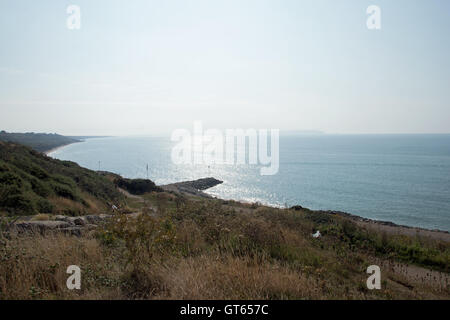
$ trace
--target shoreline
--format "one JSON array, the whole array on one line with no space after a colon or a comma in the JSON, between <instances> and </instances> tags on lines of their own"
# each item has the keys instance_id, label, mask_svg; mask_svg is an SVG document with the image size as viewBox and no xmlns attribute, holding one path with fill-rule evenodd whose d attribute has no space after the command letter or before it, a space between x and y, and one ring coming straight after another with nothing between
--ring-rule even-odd
<instances>
[{"instance_id":1,"label":"shoreline","mask_svg":"<svg viewBox=\"0 0 450 320\"><path fill-rule=\"evenodd\" d=\"M389 221L376 220L341 211L331 210L313 210L308 208L304 208L300 206L295 206L288 208L278 207L273 205L263 204L259 205L276 209L291 209L295 210L296 207L312 212L323 213L344 217L354 221L357 225L367 227L378 232L385 232L389 234L399 234L413 236L419 235L450 242L450 232L448 231L437 229L428 229L423 227L402 225ZM230 199L224 199L208 193L207 189L211 188L223 182L212 178L205 178L192 181L182 181L166 185L159 185L166 191L173 192L210 199L217 199L223 201L233 201L243 205L248 205L253 203L240 200ZM206 185L203 189L198 189L192 186L193 183L206 179L211 179L212 185ZM84 142L84 140L78 141L59 146L43 152L42 153L48 156L52 153L62 148L75 143Z\"/></svg>"},{"instance_id":2,"label":"shoreline","mask_svg":"<svg viewBox=\"0 0 450 320\"><path fill-rule=\"evenodd\" d=\"M62 148L72 144L84 142L85 141L75 141L77 142L73 142L66 144L58 146L49 150L43 151L42 153L47 156L49 156L51 152L52 153Z\"/></svg>"},{"instance_id":3,"label":"shoreline","mask_svg":"<svg viewBox=\"0 0 450 320\"><path fill-rule=\"evenodd\" d=\"M394 235L422 236L440 240L450 242L450 232L448 231L437 229L428 229L420 227L402 225L389 221L376 220L341 211L327 210L313 210L299 206L295 206L288 208L282 208L264 204L260 204L260 206L283 210L305 210L314 213L323 213L336 216L340 216L354 221L358 226L370 228L374 231ZM170 191L192 196L196 196L209 199L216 199L224 202L231 201L247 206L253 204L242 201L230 199L223 199L209 194L205 191L211 187L201 190L192 187L193 183L200 180L206 180L204 179L200 179L193 181L183 181L167 185L160 186L166 191ZM222 183L214 183L214 180L219 181L213 178L205 178L207 179L212 179L212 187Z\"/></svg>"},{"instance_id":4,"label":"shoreline","mask_svg":"<svg viewBox=\"0 0 450 320\"><path fill-rule=\"evenodd\" d=\"M69 138L78 139L80 140L72 142L62 145L58 146L49 150L43 151L42 153L48 156L49 156L49 154L58 150L62 148L75 143L79 143L84 142L88 139L101 138L109 138L113 136L68 136Z\"/></svg>"},{"instance_id":5,"label":"shoreline","mask_svg":"<svg viewBox=\"0 0 450 320\"><path fill-rule=\"evenodd\" d=\"M423 236L450 242L450 232L448 231L437 229L428 229L420 227L410 226L397 224L390 221L376 220L359 216L345 212L337 211L330 211L312 210L310 211L315 212L326 213L332 215L336 215L347 218L353 221L360 226L365 226L370 228L378 232L385 232L388 234L393 234L413 236Z\"/></svg>"}]
</instances>

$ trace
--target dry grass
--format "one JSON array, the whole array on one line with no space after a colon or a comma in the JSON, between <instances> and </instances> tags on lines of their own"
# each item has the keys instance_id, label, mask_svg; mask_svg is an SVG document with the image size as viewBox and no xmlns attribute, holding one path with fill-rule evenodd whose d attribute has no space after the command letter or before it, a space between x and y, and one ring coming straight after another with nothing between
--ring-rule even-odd
<instances>
[{"instance_id":1,"label":"dry grass","mask_svg":"<svg viewBox=\"0 0 450 320\"><path fill-rule=\"evenodd\" d=\"M0 278L1 299L30 299L39 298L44 299L63 298L76 299L80 297L87 298L100 298L105 292L100 293L97 287L84 282L85 286L81 292L69 291L66 286L67 277L66 268L70 265L84 266L84 270L93 266L101 266L105 264L105 258L99 245L95 239L89 239L59 236L21 238L8 240L3 240L1 251Z\"/></svg>"},{"instance_id":2,"label":"dry grass","mask_svg":"<svg viewBox=\"0 0 450 320\"><path fill-rule=\"evenodd\" d=\"M34 221L46 221L50 220L51 216L48 214L37 214L33 216L31 220Z\"/></svg>"},{"instance_id":3,"label":"dry grass","mask_svg":"<svg viewBox=\"0 0 450 320\"><path fill-rule=\"evenodd\" d=\"M80 203L73 200L61 197L56 197L51 199L52 202L55 208L54 210L55 214L64 214L71 215L71 212L82 212L85 210L84 206Z\"/></svg>"},{"instance_id":4,"label":"dry grass","mask_svg":"<svg viewBox=\"0 0 450 320\"><path fill-rule=\"evenodd\" d=\"M104 205L104 203L85 193L82 193L82 196L85 202L86 206L79 202L69 199L61 197L57 197L51 198L51 201L55 207L54 214L72 215L95 214L99 214L104 213L110 211L110 208Z\"/></svg>"},{"instance_id":5,"label":"dry grass","mask_svg":"<svg viewBox=\"0 0 450 320\"><path fill-rule=\"evenodd\" d=\"M137 220L121 214L93 235L82 238L61 235L41 237L1 238L0 255L0 299L294 299L407 299L450 298L448 282L436 281L421 281L404 271L406 267L383 269L381 290L370 291L365 287L367 266L374 263L383 265L391 263L384 256L374 256L373 250L358 232L368 236L365 232L339 221L331 221L325 216L312 216L307 212L297 212L259 207L250 213L241 214L237 206L224 205L219 201L195 201L174 205L172 197L159 197L154 205L160 209L160 218L144 213ZM71 291L66 288L66 267L77 264L82 270L82 289ZM444 259L449 245L423 242L423 249L443 250L440 259ZM321 239L313 239L310 231L320 228L325 232ZM388 245L394 240L388 237L379 240ZM426 270L415 266L415 272ZM448 274L432 273L439 276Z\"/></svg>"},{"instance_id":6,"label":"dry grass","mask_svg":"<svg viewBox=\"0 0 450 320\"><path fill-rule=\"evenodd\" d=\"M283 266L275 264L262 264L248 257L239 258L231 256L218 257L210 256L200 256L184 259L178 264L175 270L163 273L165 282L168 288L168 295L157 296L154 298L185 299L277 299L302 298L321 298L321 291L315 280L295 272Z\"/></svg>"}]
</instances>

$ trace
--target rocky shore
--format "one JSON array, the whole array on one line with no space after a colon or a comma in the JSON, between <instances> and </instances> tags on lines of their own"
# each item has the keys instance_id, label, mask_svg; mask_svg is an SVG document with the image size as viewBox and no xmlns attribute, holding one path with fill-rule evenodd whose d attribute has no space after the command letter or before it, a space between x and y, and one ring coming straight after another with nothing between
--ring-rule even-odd
<instances>
[{"instance_id":1,"label":"rocky shore","mask_svg":"<svg viewBox=\"0 0 450 320\"><path fill-rule=\"evenodd\" d=\"M187 181L170 184L161 186L162 190L173 192L180 194L186 194L203 197L208 198L212 197L205 193L203 191L216 186L224 182L211 177L208 178L204 178L191 181Z\"/></svg>"}]
</instances>

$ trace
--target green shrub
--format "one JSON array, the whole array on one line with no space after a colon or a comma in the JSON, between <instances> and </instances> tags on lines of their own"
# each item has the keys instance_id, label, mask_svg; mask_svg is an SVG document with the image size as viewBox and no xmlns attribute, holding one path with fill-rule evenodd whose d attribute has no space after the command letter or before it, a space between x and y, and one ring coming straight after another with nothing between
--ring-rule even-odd
<instances>
[{"instance_id":1,"label":"green shrub","mask_svg":"<svg viewBox=\"0 0 450 320\"><path fill-rule=\"evenodd\" d=\"M4 172L0 173L0 185L3 185L16 186L19 188L21 188L23 186L23 182L21 178L18 175L8 171L6 172Z\"/></svg>"},{"instance_id":2,"label":"green shrub","mask_svg":"<svg viewBox=\"0 0 450 320\"><path fill-rule=\"evenodd\" d=\"M52 176L53 180L57 182L70 188L75 188L76 186L74 180L69 177L61 175L62 174L55 174L53 175Z\"/></svg>"},{"instance_id":3,"label":"green shrub","mask_svg":"<svg viewBox=\"0 0 450 320\"><path fill-rule=\"evenodd\" d=\"M163 219L158 219L146 214L142 214L134 219L130 219L125 215L118 216L107 225L104 230L99 233L99 237L103 243L110 246L119 241L124 241L127 252L128 261L135 271L146 270L149 266L154 258L161 258L168 254L173 253L175 248L175 240L176 230L171 220L167 218Z\"/></svg>"},{"instance_id":4,"label":"green shrub","mask_svg":"<svg viewBox=\"0 0 450 320\"><path fill-rule=\"evenodd\" d=\"M24 195L22 194L12 194L14 195L9 195L5 197L1 200L1 206L6 208L9 212L17 214L17 213L26 214L32 214L36 213L36 210L32 201Z\"/></svg>"},{"instance_id":5,"label":"green shrub","mask_svg":"<svg viewBox=\"0 0 450 320\"><path fill-rule=\"evenodd\" d=\"M36 204L37 210L41 213L52 213L54 209L54 207L47 199L41 198L37 200Z\"/></svg>"},{"instance_id":6,"label":"green shrub","mask_svg":"<svg viewBox=\"0 0 450 320\"><path fill-rule=\"evenodd\" d=\"M31 185L33 191L38 195L42 197L47 197L52 194L52 190L51 189L46 183L42 182L35 178L31 178L29 181Z\"/></svg>"},{"instance_id":7,"label":"green shrub","mask_svg":"<svg viewBox=\"0 0 450 320\"><path fill-rule=\"evenodd\" d=\"M73 190L66 186L61 184L53 183L52 182L52 187L54 192L59 196L72 200L77 200L78 198Z\"/></svg>"},{"instance_id":8,"label":"green shrub","mask_svg":"<svg viewBox=\"0 0 450 320\"><path fill-rule=\"evenodd\" d=\"M39 167L35 165L31 165L28 171L32 176L33 176L39 179L45 179L49 178L49 174L46 171Z\"/></svg>"},{"instance_id":9,"label":"green shrub","mask_svg":"<svg viewBox=\"0 0 450 320\"><path fill-rule=\"evenodd\" d=\"M159 192L163 190L161 188L156 186L154 182L150 180L138 179L128 179L120 178L115 180L115 182L117 186L124 189L132 194L139 195L140 195L151 192Z\"/></svg>"}]
</instances>

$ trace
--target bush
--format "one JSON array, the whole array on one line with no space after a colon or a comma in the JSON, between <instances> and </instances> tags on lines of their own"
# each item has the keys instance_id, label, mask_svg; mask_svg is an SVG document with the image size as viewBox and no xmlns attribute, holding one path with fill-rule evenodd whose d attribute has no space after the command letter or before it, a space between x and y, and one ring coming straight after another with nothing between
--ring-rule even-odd
<instances>
[{"instance_id":1,"label":"bush","mask_svg":"<svg viewBox=\"0 0 450 320\"><path fill-rule=\"evenodd\" d=\"M151 192L161 192L162 190L160 187L156 186L154 182L150 180L138 179L128 179L120 178L115 180L115 182L117 186L127 191L132 194L139 195L140 195Z\"/></svg>"},{"instance_id":2,"label":"bush","mask_svg":"<svg viewBox=\"0 0 450 320\"><path fill-rule=\"evenodd\" d=\"M46 171L39 167L35 165L30 166L28 173L32 175L39 179L45 179L49 178L49 174Z\"/></svg>"},{"instance_id":3,"label":"bush","mask_svg":"<svg viewBox=\"0 0 450 320\"><path fill-rule=\"evenodd\" d=\"M175 242L175 237L176 231L174 226L169 219L157 219L147 214L141 214L139 217L130 219L125 215L121 215L111 221L103 230L99 232L98 236L101 241L108 246L112 246L119 241L123 241L127 250L128 260L134 271L140 271L148 269L151 263L154 258L160 258L167 254L173 253Z\"/></svg>"},{"instance_id":4,"label":"bush","mask_svg":"<svg viewBox=\"0 0 450 320\"><path fill-rule=\"evenodd\" d=\"M18 175L8 171L9 172L4 172L0 173L0 185L3 185L16 186L19 188L21 188L23 186L23 182L21 178Z\"/></svg>"},{"instance_id":5,"label":"bush","mask_svg":"<svg viewBox=\"0 0 450 320\"><path fill-rule=\"evenodd\" d=\"M77 200L78 197L76 196L75 192L68 187L64 185L53 183L52 182L52 187L55 193L59 196L64 197L62 198L67 198L71 200Z\"/></svg>"},{"instance_id":6,"label":"bush","mask_svg":"<svg viewBox=\"0 0 450 320\"><path fill-rule=\"evenodd\" d=\"M38 199L36 204L37 208L37 210L41 213L52 213L54 209L54 207L48 200L41 198L39 199Z\"/></svg>"},{"instance_id":7,"label":"bush","mask_svg":"<svg viewBox=\"0 0 450 320\"><path fill-rule=\"evenodd\" d=\"M14 195L9 195L2 199L0 203L2 207L6 207L10 213L32 214L36 213L36 211L33 202L23 194L12 194Z\"/></svg>"},{"instance_id":8,"label":"bush","mask_svg":"<svg viewBox=\"0 0 450 320\"><path fill-rule=\"evenodd\" d=\"M52 192L51 188L46 184L40 181L35 178L31 178L29 181L31 185L33 191L38 195L42 197L48 197Z\"/></svg>"}]
</instances>

